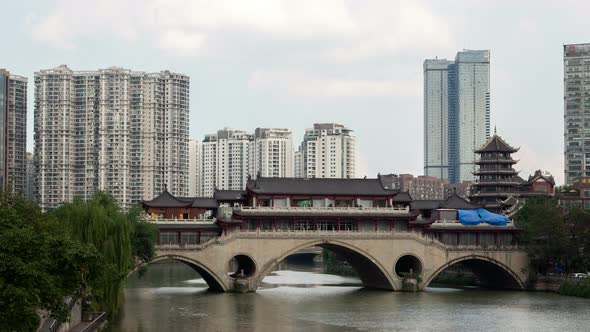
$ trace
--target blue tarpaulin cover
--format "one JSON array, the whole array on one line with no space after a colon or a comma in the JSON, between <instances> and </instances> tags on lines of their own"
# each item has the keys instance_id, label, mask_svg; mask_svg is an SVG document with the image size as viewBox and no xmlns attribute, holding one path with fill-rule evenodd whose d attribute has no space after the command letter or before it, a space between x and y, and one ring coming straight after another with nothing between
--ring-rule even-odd
<instances>
[{"instance_id":1,"label":"blue tarpaulin cover","mask_svg":"<svg viewBox=\"0 0 590 332\"><path fill-rule=\"evenodd\" d=\"M457 210L460 223L464 225L476 225L481 224L482 220L477 211L478 210Z\"/></svg>"},{"instance_id":2,"label":"blue tarpaulin cover","mask_svg":"<svg viewBox=\"0 0 590 332\"><path fill-rule=\"evenodd\" d=\"M506 226L507 223L509 219L508 217L498 214L490 212L482 208L478 209L477 210L477 211L482 220L491 225L498 226Z\"/></svg>"},{"instance_id":3,"label":"blue tarpaulin cover","mask_svg":"<svg viewBox=\"0 0 590 332\"><path fill-rule=\"evenodd\" d=\"M494 226L506 226L509 218L502 215L490 212L482 208L474 210L457 210L460 223L464 225L477 225L483 222L487 223Z\"/></svg>"}]
</instances>

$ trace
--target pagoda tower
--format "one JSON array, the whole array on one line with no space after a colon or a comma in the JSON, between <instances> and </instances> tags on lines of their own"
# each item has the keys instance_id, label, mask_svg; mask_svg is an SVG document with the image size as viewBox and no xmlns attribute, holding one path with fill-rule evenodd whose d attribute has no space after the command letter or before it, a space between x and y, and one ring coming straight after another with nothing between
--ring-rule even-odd
<instances>
[{"instance_id":1,"label":"pagoda tower","mask_svg":"<svg viewBox=\"0 0 590 332\"><path fill-rule=\"evenodd\" d=\"M502 202L519 192L518 172L512 167L519 161L512 159L512 154L520 150L511 146L495 133L483 146L474 152L479 155L479 160L475 163L479 166L479 170L473 173L478 178L472 186L472 191L470 199L472 203L480 205L493 212L500 212L504 206Z\"/></svg>"}]
</instances>

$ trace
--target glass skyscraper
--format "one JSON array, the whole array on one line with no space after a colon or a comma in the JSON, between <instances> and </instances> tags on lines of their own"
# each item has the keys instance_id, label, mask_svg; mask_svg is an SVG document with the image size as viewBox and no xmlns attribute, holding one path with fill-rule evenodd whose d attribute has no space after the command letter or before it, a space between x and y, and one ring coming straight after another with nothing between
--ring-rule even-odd
<instances>
[{"instance_id":1,"label":"glass skyscraper","mask_svg":"<svg viewBox=\"0 0 590 332\"><path fill-rule=\"evenodd\" d=\"M574 179L581 176L590 176L590 44L573 44L564 46L564 155L565 163L564 167L566 184L572 184Z\"/></svg>"},{"instance_id":2,"label":"glass skyscraper","mask_svg":"<svg viewBox=\"0 0 590 332\"><path fill-rule=\"evenodd\" d=\"M454 183L474 180L473 173L476 169L476 156L474 151L485 143L490 134L490 83L489 76L490 54L489 50L465 50L457 53L454 62L446 60L424 60L424 140L425 174L449 180Z\"/></svg>"},{"instance_id":3,"label":"glass skyscraper","mask_svg":"<svg viewBox=\"0 0 590 332\"><path fill-rule=\"evenodd\" d=\"M433 59L424 61L424 170L424 174L428 176L432 176L442 179L449 179L449 68L454 62L446 60Z\"/></svg>"}]
</instances>

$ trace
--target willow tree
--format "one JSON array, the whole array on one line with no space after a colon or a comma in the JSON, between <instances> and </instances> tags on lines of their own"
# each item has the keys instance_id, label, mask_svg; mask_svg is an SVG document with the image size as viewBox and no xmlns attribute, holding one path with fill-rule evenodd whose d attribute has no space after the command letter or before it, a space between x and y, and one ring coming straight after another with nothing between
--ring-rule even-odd
<instances>
[{"instance_id":1,"label":"willow tree","mask_svg":"<svg viewBox=\"0 0 590 332\"><path fill-rule=\"evenodd\" d=\"M0 331L36 331L39 320L38 310L50 312L53 317L64 322L69 314L69 310L63 299L85 285L101 285L108 274L108 266L94 246L77 241L64 231L61 224L46 214L42 213L38 206L24 200L22 196L0 191Z\"/></svg>"},{"instance_id":2,"label":"willow tree","mask_svg":"<svg viewBox=\"0 0 590 332\"><path fill-rule=\"evenodd\" d=\"M118 310L120 304L123 283L130 268L133 263L132 254L132 233L131 224L113 197L103 192L99 192L89 201L85 202L80 199L76 199L71 203L66 203L54 212L55 216L63 223L66 230L76 239L84 243L92 244L104 258L109 267L113 271L106 282L91 288L91 292L100 309L113 313Z\"/></svg>"}]
</instances>

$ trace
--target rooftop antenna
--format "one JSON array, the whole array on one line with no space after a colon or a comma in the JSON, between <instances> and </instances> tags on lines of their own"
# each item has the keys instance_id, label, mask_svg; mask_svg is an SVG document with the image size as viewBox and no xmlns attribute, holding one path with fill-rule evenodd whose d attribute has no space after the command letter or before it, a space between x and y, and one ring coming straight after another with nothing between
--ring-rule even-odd
<instances>
[{"instance_id":1,"label":"rooftop antenna","mask_svg":"<svg viewBox=\"0 0 590 332\"><path fill-rule=\"evenodd\" d=\"M494 126L494 135L498 134L497 133L496 126Z\"/></svg>"}]
</instances>

